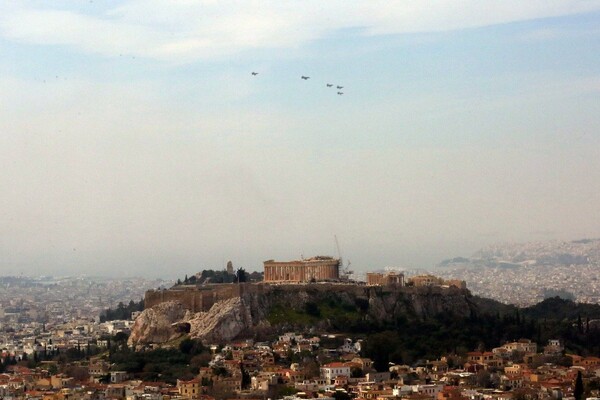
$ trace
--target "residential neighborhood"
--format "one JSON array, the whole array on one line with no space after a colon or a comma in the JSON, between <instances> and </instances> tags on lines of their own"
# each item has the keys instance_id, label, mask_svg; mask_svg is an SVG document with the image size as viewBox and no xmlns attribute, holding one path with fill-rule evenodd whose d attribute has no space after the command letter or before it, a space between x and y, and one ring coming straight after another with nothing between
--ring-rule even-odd
<instances>
[{"instance_id":1,"label":"residential neighborhood","mask_svg":"<svg viewBox=\"0 0 600 400\"><path fill-rule=\"evenodd\" d=\"M365 356L366 336L321 331L311 328L301 331L287 331L265 339L238 339L223 343L202 343L188 336L160 345L148 345L135 351L126 343L138 311L134 311L136 304L127 297L140 298L144 287L160 287L165 281L108 281L96 283L82 279L50 281L51 288L39 281L14 279L5 283L1 296L0 333L1 364L0 395L1 399L80 400L254 399L273 400L323 399L348 400L352 399L461 400L550 400L572 399L579 378L587 399L600 396L600 358L570 353L559 338L540 344L529 338L516 339L494 348L460 348L436 358L412 360L409 364L381 364ZM414 286L436 277L421 275L409 279ZM401 276L393 272L381 275L372 274L371 279L385 280ZM110 319L107 314L112 307L115 315L128 315L126 319ZM153 354L154 361L140 361L146 354ZM439 280L441 285L462 283ZM164 371L165 364L173 367L169 373ZM431 354L440 353L438 349L429 349ZM423 331L423 339L431 333Z\"/></svg>"},{"instance_id":2,"label":"residential neighborhood","mask_svg":"<svg viewBox=\"0 0 600 400\"><path fill-rule=\"evenodd\" d=\"M287 332L271 342L237 341L224 346L210 346L210 355L204 359L206 365L198 368L197 375L187 379L178 379L174 382L144 381L123 371L114 371L101 353L61 367L64 372L58 373L56 362L43 363L38 367L30 368L22 361L7 365L0 377L0 396L5 399L121 399L126 400L149 399L287 399L365 399L374 400L395 399L418 400L499 400L572 399L577 375L581 375L588 399L596 397L600 386L600 358L565 354L560 342L555 340L540 345L528 339L522 339L491 349L479 349L462 354L450 354L434 360L420 360L413 365L390 365L386 371L375 371L372 360L361 356L361 342L336 334L309 335ZM48 343L41 342L28 346L34 355L47 350Z\"/></svg>"}]
</instances>

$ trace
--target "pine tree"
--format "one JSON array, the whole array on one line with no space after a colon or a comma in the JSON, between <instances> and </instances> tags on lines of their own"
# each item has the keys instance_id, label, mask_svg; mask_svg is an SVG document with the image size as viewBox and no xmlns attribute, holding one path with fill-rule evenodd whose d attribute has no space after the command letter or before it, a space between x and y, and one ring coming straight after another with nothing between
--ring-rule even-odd
<instances>
[{"instance_id":1,"label":"pine tree","mask_svg":"<svg viewBox=\"0 0 600 400\"><path fill-rule=\"evenodd\" d=\"M575 400L583 400L584 389L581 371L578 371L577 377L575 382L574 393Z\"/></svg>"},{"instance_id":2,"label":"pine tree","mask_svg":"<svg viewBox=\"0 0 600 400\"><path fill-rule=\"evenodd\" d=\"M589 316L586 316L586 325L585 332L588 333L589 333L590 325L590 320Z\"/></svg>"}]
</instances>

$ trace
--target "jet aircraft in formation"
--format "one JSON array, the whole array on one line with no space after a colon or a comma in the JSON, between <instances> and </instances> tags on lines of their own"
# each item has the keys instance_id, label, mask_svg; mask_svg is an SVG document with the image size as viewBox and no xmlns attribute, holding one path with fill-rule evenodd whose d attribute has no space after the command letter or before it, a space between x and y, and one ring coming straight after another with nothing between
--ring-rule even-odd
<instances>
[{"instance_id":1,"label":"jet aircraft in formation","mask_svg":"<svg viewBox=\"0 0 600 400\"><path fill-rule=\"evenodd\" d=\"M339 90L343 89L343 86L337 85L336 86L337 90L338 88L337 94L339 95L343 95L344 93ZM300 79L301 78L303 80L309 80L310 78L310 76L301 75ZM334 84L330 83L326 83L326 87L330 88L334 86ZM251 74L252 76L256 76L260 73L258 72L252 71Z\"/></svg>"}]
</instances>

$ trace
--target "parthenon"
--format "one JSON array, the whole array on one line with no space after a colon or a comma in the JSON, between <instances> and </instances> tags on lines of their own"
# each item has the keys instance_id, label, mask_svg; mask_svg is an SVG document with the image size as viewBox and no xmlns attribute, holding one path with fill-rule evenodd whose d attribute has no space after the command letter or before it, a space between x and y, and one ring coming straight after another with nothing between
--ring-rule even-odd
<instances>
[{"instance_id":1,"label":"parthenon","mask_svg":"<svg viewBox=\"0 0 600 400\"><path fill-rule=\"evenodd\" d=\"M331 280L338 280L340 276L339 273L340 260L330 257L319 256L300 260L282 262L278 261L270 260L264 262L264 282L305 282Z\"/></svg>"}]
</instances>

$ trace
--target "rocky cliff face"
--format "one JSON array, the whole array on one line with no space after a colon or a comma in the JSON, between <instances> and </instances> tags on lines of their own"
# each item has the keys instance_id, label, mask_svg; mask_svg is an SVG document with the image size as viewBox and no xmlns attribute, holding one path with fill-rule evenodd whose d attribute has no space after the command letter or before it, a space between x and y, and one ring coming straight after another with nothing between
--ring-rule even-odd
<instances>
[{"instance_id":1,"label":"rocky cliff face","mask_svg":"<svg viewBox=\"0 0 600 400\"><path fill-rule=\"evenodd\" d=\"M216 303L208 312L192 314L188 322L190 323L190 336L201 339L204 343L211 343L228 341L234 338L244 331L252 327L253 323L249 309L242 298L238 297Z\"/></svg>"},{"instance_id":2,"label":"rocky cliff face","mask_svg":"<svg viewBox=\"0 0 600 400\"><path fill-rule=\"evenodd\" d=\"M128 342L129 346L141 346L156 343L160 344L177 338L189 333L191 337L200 339L206 343L217 343L231 340L242 332L253 325L249 312L242 298L238 297L219 302L214 304L212 308L207 312L194 313L184 308L182 304L175 301L171 301L159 304L142 312L135 321Z\"/></svg>"},{"instance_id":3,"label":"rocky cliff face","mask_svg":"<svg viewBox=\"0 0 600 400\"><path fill-rule=\"evenodd\" d=\"M143 311L134 322L128 342L129 345L133 345L155 343L163 343L177 337L181 334L174 325L183 319L187 312L181 304L173 301L168 302L162 303Z\"/></svg>"},{"instance_id":4,"label":"rocky cliff face","mask_svg":"<svg viewBox=\"0 0 600 400\"><path fill-rule=\"evenodd\" d=\"M206 312L193 313L174 301L162 303L146 310L136 319L129 341L130 345L142 345L152 343L162 343L187 333L207 343L226 342L242 334L251 335L262 329L294 329L309 325L327 329L339 324L339 316L359 323L383 323L401 318L408 320L415 319L425 319L442 313L465 317L478 311L468 291L455 288L415 288L369 287L357 285L310 284L306 285L283 285L264 287L259 290L248 290L239 297L218 301Z\"/></svg>"}]
</instances>

